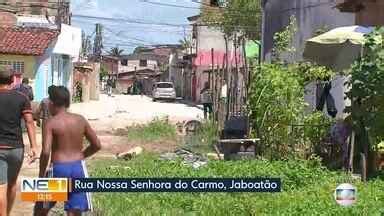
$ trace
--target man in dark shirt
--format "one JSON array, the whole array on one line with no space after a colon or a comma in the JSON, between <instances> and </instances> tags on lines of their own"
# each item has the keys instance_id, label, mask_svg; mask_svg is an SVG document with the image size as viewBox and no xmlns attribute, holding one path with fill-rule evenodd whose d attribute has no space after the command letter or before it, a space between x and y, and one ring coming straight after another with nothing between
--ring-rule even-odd
<instances>
[{"instance_id":1,"label":"man in dark shirt","mask_svg":"<svg viewBox=\"0 0 384 216\"><path fill-rule=\"evenodd\" d=\"M33 101L34 99L33 90L31 86L29 84L29 79L27 78L23 78L23 79L21 84L16 86L15 89L16 90L22 93L28 97L30 101Z\"/></svg>"},{"instance_id":2,"label":"man in dark shirt","mask_svg":"<svg viewBox=\"0 0 384 216\"><path fill-rule=\"evenodd\" d=\"M112 93L113 82L111 78L108 78L106 86L107 88L107 93L109 97L110 95L111 97Z\"/></svg>"},{"instance_id":3,"label":"man in dark shirt","mask_svg":"<svg viewBox=\"0 0 384 216\"><path fill-rule=\"evenodd\" d=\"M36 143L35 130L31 107L29 99L23 94L14 90L11 90L12 74L8 68L0 68L0 148L0 215L9 215L15 198L17 178L24 158L24 146L22 134L21 123L22 117L25 121L30 143L30 156L32 161L36 159L37 152L36 147Z\"/></svg>"}]
</instances>

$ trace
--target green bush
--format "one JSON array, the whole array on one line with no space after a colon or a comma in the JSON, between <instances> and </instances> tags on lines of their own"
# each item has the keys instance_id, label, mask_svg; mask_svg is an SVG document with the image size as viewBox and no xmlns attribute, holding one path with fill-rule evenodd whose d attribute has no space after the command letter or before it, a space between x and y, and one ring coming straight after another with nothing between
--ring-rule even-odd
<instances>
[{"instance_id":1,"label":"green bush","mask_svg":"<svg viewBox=\"0 0 384 216\"><path fill-rule=\"evenodd\" d=\"M153 193L105 193L95 194L95 202L97 210L103 215L206 215L344 215L380 215L384 210L384 194L382 190L383 181L378 179L364 184L353 180L343 174L329 171L318 165L318 161L312 161L294 160L269 162L264 160L240 161L210 161L208 165L197 170L184 165L178 161L161 161L154 155L144 155L130 161L100 161L91 165L91 177L254 177L259 176L278 177L282 178L282 192L274 194L264 193ZM358 200L356 205L348 208L338 206L334 200L333 193L338 184L346 182L353 183L358 189Z\"/></svg>"},{"instance_id":2,"label":"green bush","mask_svg":"<svg viewBox=\"0 0 384 216\"><path fill-rule=\"evenodd\" d=\"M334 120L325 115L323 112L314 112L304 117L304 135L311 143L312 144L318 144L330 133L330 129L332 125L334 122Z\"/></svg>"},{"instance_id":3,"label":"green bush","mask_svg":"<svg viewBox=\"0 0 384 216\"><path fill-rule=\"evenodd\" d=\"M280 157L279 153L285 154L283 151L288 143L286 142L288 138L287 135L289 131L289 125L295 122L304 112L304 93L303 89L294 73L290 72L287 68L282 65L276 64L264 64L256 74L252 83L249 103L249 107L251 112L251 122L256 131L258 137L262 139L263 144L265 144L264 149L268 149L277 153L275 156Z\"/></svg>"},{"instance_id":4,"label":"green bush","mask_svg":"<svg viewBox=\"0 0 384 216\"><path fill-rule=\"evenodd\" d=\"M351 66L351 78L348 84L351 88L347 95L352 103L346 110L350 113L350 119L358 136L362 137L359 143L360 146L367 145L368 151L374 151L377 144L384 140L384 136L383 132L384 128L384 90L383 86L384 80L384 29L382 26L366 36L366 42L364 45L364 56Z\"/></svg>"},{"instance_id":5,"label":"green bush","mask_svg":"<svg viewBox=\"0 0 384 216\"><path fill-rule=\"evenodd\" d=\"M305 111L308 104L304 102L305 87L308 83L314 80L319 79L331 78L333 73L325 68L302 63L286 65L278 64L265 64L257 71L255 71L251 85L251 89L249 99L249 109L251 112L251 122L255 135L261 139L263 151L267 156L273 159L285 158L291 156L295 156L297 151L297 147L307 148L303 139L308 132L314 139L313 131L308 130L304 131L306 121L313 120L321 120L315 118L316 114L307 116ZM307 122L312 124L313 122Z\"/></svg>"},{"instance_id":6,"label":"green bush","mask_svg":"<svg viewBox=\"0 0 384 216\"><path fill-rule=\"evenodd\" d=\"M157 141L167 139L175 139L177 135L176 132L176 127L172 124L169 122L167 118L155 118L150 122L146 124L139 124L128 127L127 128L127 135L131 140L146 141Z\"/></svg>"}]
</instances>

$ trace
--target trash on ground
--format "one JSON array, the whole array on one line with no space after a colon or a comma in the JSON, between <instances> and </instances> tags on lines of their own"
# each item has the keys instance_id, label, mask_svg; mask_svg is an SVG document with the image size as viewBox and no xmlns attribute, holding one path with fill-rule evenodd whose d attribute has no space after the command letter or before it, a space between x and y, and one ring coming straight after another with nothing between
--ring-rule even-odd
<instances>
[{"instance_id":1,"label":"trash on ground","mask_svg":"<svg viewBox=\"0 0 384 216\"><path fill-rule=\"evenodd\" d=\"M174 160L180 159L182 160L184 165L190 166L194 168L195 169L197 169L207 164L207 159L202 156L198 154L185 149L178 149L175 152L171 153L165 153L161 155L160 154L160 159L163 160L176 161Z\"/></svg>"},{"instance_id":2,"label":"trash on ground","mask_svg":"<svg viewBox=\"0 0 384 216\"><path fill-rule=\"evenodd\" d=\"M207 155L206 155L208 159L213 160L223 160L224 156L224 154L211 153L207 153Z\"/></svg>"},{"instance_id":3,"label":"trash on ground","mask_svg":"<svg viewBox=\"0 0 384 216\"><path fill-rule=\"evenodd\" d=\"M144 149L142 147L138 146L138 147L133 148L128 151L120 153L117 154L116 157L118 159L130 160L143 152Z\"/></svg>"}]
</instances>

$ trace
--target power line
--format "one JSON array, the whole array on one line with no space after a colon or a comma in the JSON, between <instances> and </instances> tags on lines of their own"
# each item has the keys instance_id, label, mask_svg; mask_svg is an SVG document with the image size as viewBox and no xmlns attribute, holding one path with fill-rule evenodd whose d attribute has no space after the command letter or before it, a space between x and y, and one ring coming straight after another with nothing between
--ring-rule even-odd
<instances>
[{"instance_id":1,"label":"power line","mask_svg":"<svg viewBox=\"0 0 384 216\"><path fill-rule=\"evenodd\" d=\"M85 18L92 19L100 20L119 21L129 23L141 24L148 25L156 25L163 26L161 25L167 26L178 27L180 28L189 26L192 24L178 24L162 23L143 21L133 20L125 18L114 18L97 16L93 16L77 15L73 15L73 17ZM211 23L197 24L193 24L191 25L200 26L204 26L209 27L213 25L220 25L220 23L209 22ZM227 25L229 26L247 28L257 28L256 26L236 25Z\"/></svg>"},{"instance_id":2,"label":"power line","mask_svg":"<svg viewBox=\"0 0 384 216\"><path fill-rule=\"evenodd\" d=\"M196 7L184 6L172 4L157 2L155 2L147 0L141 0L141 2L143 2L156 5L172 7L181 8L196 9L211 10L218 11L221 9L226 10L226 7L222 7L212 6L208 4L201 2L194 2L205 6L203 7ZM275 13L278 13L290 11L300 9L304 9L316 7L324 5L328 5L331 3L335 3L333 2L335 1L331 0L330 1L316 4L310 5L303 7L295 7L284 9L280 11L276 11ZM226 11L226 13L236 15L244 15L244 13L260 13L261 9L259 10L250 10L234 11Z\"/></svg>"},{"instance_id":3,"label":"power line","mask_svg":"<svg viewBox=\"0 0 384 216\"><path fill-rule=\"evenodd\" d=\"M138 46L143 46L141 45L135 45L120 43L105 43L106 46L111 47L112 47L112 48L117 46L120 47L127 47L134 48Z\"/></svg>"},{"instance_id":4,"label":"power line","mask_svg":"<svg viewBox=\"0 0 384 216\"><path fill-rule=\"evenodd\" d=\"M126 27L130 29L130 30L144 32L161 32L174 34L183 35L183 31L182 30L178 30L164 29L164 27L157 28L153 26L148 26L144 28L143 27L142 25L136 26L131 26L135 24L127 24L128 26ZM85 20L75 19L74 18L74 22L77 23L85 23L90 24L90 23L94 24L93 22ZM112 27L121 28L121 24L120 26L116 25L109 25L107 26ZM189 29L188 29L189 31L191 30Z\"/></svg>"},{"instance_id":5,"label":"power line","mask_svg":"<svg viewBox=\"0 0 384 216\"><path fill-rule=\"evenodd\" d=\"M143 40L138 38L126 36L126 35L123 37L134 40L141 42L147 43L151 43L153 42ZM118 33L117 33L110 29L106 27L104 27L106 30L118 37L121 37L120 34L123 33L125 32L121 31Z\"/></svg>"},{"instance_id":6,"label":"power line","mask_svg":"<svg viewBox=\"0 0 384 216\"><path fill-rule=\"evenodd\" d=\"M173 7L180 8L191 9L195 9L200 10L200 7L198 7L185 6L170 4L166 3L156 2L145 0L141 0L141 2L150 4L164 6Z\"/></svg>"},{"instance_id":7,"label":"power line","mask_svg":"<svg viewBox=\"0 0 384 216\"><path fill-rule=\"evenodd\" d=\"M203 7L195 7L178 5L165 3L157 2L146 0L141 0L141 2L155 5L171 7L188 9L192 9L201 10L201 9L208 10L217 11L224 10L227 8L225 7L212 6L212 5L201 2L194 2L203 5ZM238 15L242 15L244 11L240 12L236 11L229 11L229 13L238 14ZM254 13L257 12L257 13L262 11L260 10L246 10L246 12ZM228 14L228 11L227 12Z\"/></svg>"},{"instance_id":8,"label":"power line","mask_svg":"<svg viewBox=\"0 0 384 216\"><path fill-rule=\"evenodd\" d=\"M174 24L170 23L152 22L144 21L131 19L125 18L116 18L106 17L96 16L78 15L73 15L73 17L85 18L92 19L104 20L115 21L119 21L123 22L139 24L148 25L158 25L178 27L187 26L190 24Z\"/></svg>"}]
</instances>

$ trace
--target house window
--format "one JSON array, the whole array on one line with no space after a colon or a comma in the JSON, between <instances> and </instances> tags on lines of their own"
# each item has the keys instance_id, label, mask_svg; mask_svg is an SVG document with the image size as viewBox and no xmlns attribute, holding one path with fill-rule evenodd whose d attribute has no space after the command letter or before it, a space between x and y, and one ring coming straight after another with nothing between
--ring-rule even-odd
<instances>
[{"instance_id":1,"label":"house window","mask_svg":"<svg viewBox=\"0 0 384 216\"><path fill-rule=\"evenodd\" d=\"M121 65L126 66L128 65L128 60L127 59L123 59L122 61L121 59Z\"/></svg>"},{"instance_id":2,"label":"house window","mask_svg":"<svg viewBox=\"0 0 384 216\"><path fill-rule=\"evenodd\" d=\"M147 60L140 60L139 65L141 67L147 67Z\"/></svg>"},{"instance_id":3,"label":"house window","mask_svg":"<svg viewBox=\"0 0 384 216\"><path fill-rule=\"evenodd\" d=\"M7 66L11 67L14 71L14 72L19 73L24 73L24 71L25 67L24 62L20 61L0 61L0 66Z\"/></svg>"}]
</instances>

